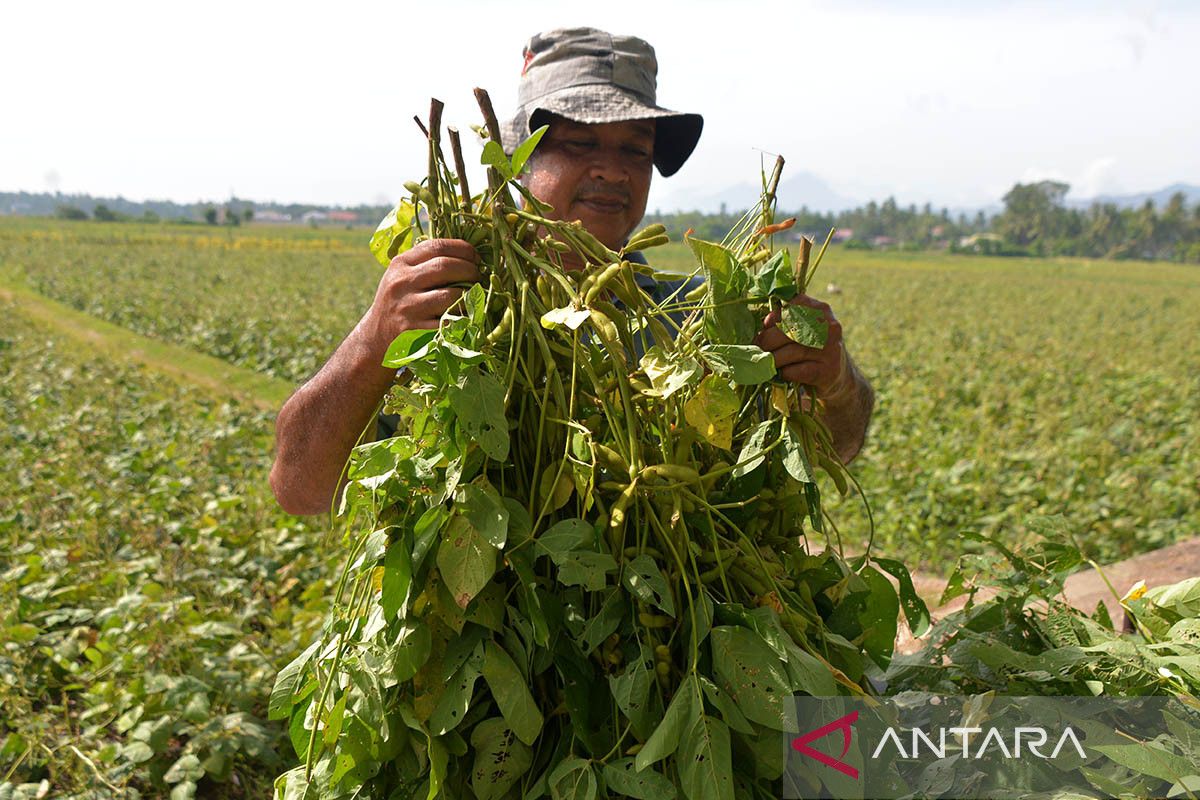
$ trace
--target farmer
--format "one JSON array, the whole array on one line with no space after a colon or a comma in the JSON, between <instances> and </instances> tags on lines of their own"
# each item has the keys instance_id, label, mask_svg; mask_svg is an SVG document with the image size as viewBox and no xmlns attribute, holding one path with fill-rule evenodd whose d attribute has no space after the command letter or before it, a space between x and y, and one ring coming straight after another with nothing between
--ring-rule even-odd
<instances>
[{"instance_id":1,"label":"farmer","mask_svg":"<svg viewBox=\"0 0 1200 800\"><path fill-rule=\"evenodd\" d=\"M552 206L555 218L582 220L584 227L611 249L618 250L644 217L653 166L665 177L676 173L693 151L701 133L702 117L663 109L656 104L656 60L652 46L641 39L582 28L536 34L526 46L519 90L519 108L503 134L507 151L542 124L550 124L523 178L532 194ZM395 378L395 371L380 366L390 342L405 329L436 329L440 317L462 294L461 284L480 280L475 250L463 240L425 240L393 259L381 280L371 306L321 370L290 397L276 419L277 451L269 480L279 503L290 514L317 514L330 509L348 455ZM843 343L841 327L829 306L804 295L791 301L823 310L830 325L826 346L820 350L794 343L776 327L777 313L769 315L755 342L773 355L781 379L815 387L839 454L847 462L861 449L873 403L873 391L851 360Z\"/></svg>"}]
</instances>

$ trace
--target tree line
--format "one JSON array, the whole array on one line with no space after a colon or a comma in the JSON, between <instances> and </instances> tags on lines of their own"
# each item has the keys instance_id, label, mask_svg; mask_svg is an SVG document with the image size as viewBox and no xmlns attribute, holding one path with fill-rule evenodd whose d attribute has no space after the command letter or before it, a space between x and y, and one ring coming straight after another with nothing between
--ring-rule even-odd
<instances>
[{"instance_id":1,"label":"tree line","mask_svg":"<svg viewBox=\"0 0 1200 800\"><path fill-rule=\"evenodd\" d=\"M1114 203L1096 203L1085 209L1067 207L1064 202L1070 185L1055 180L1016 185L1003 197L1004 211L990 216L982 212L952 215L947 208L934 209L931 204L901 206L892 198L840 212L780 211L775 219L796 217L795 236L808 235L821 242L832 228L841 232L839 240L846 248L923 250L934 249L993 255L1030 256L1079 256L1097 258L1167 260L1200 264L1200 202L1189 208L1185 194L1177 191L1160 211L1150 199L1138 208L1123 208ZM700 238L718 241L739 221L744 211L717 213L683 212L649 215L645 221L665 224L674 239L690 229Z\"/></svg>"}]
</instances>

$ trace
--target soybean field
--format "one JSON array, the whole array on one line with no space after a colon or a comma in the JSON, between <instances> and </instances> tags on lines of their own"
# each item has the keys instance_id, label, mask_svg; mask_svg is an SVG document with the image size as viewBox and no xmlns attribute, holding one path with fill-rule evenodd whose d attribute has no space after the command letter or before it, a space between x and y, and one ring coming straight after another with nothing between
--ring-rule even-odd
<instances>
[{"instance_id":1,"label":"soybean field","mask_svg":"<svg viewBox=\"0 0 1200 800\"><path fill-rule=\"evenodd\" d=\"M292 762L288 733L265 712L275 673L305 647L326 611L344 553L327 520L289 518L276 507L267 484L276 393L254 397L256 377L295 386L318 368L372 300L380 269L365 247L369 231L118 224L0 219L0 575L0 781L13 796L267 797L282 764ZM1055 517L1085 555L1106 562L1195 535L1200 529L1200 269L1180 265L1071 259L994 259L921 253L863 253L833 248L813 283L844 324L849 349L878 392L867 446L852 465L871 505L876 552L943 575L974 545L963 533L982 533L1014 545L1033 541L1042 518ZM834 512L846 550L862 550L871 532L862 499L850 495ZM190 353L218 359L247 380L226 394L187 360ZM683 245L650 251L664 271L691 262ZM162 345L149 367L126 355ZM129 335L111 347L114 328Z\"/></svg>"}]
</instances>

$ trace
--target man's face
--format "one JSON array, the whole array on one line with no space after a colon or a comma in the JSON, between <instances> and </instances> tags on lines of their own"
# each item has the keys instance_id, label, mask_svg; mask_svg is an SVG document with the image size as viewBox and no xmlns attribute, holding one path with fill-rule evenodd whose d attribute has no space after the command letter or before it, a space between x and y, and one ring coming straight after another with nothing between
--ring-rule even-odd
<instances>
[{"instance_id":1,"label":"man's face","mask_svg":"<svg viewBox=\"0 0 1200 800\"><path fill-rule=\"evenodd\" d=\"M611 249L618 250L644 215L653 168L654 120L639 120L599 124L582 124L553 115L550 126L538 146L525 184L533 195L553 207L552 219L581 220L585 228Z\"/></svg>"}]
</instances>

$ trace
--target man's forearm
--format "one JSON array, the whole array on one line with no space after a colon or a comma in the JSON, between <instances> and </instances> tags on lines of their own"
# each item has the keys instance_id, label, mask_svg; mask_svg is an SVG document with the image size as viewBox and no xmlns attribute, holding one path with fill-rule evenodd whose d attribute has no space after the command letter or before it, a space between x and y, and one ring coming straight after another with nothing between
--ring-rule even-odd
<instances>
[{"instance_id":1,"label":"man's forearm","mask_svg":"<svg viewBox=\"0 0 1200 800\"><path fill-rule=\"evenodd\" d=\"M849 463L862 449L874 404L874 391L847 353L845 378L842 387L822 399L824 407L823 418L831 433L834 446L843 463Z\"/></svg>"},{"instance_id":2,"label":"man's forearm","mask_svg":"<svg viewBox=\"0 0 1200 800\"><path fill-rule=\"evenodd\" d=\"M271 486L282 508L292 514L315 514L330 510L346 460L362 432L373 417L379 403L394 379L395 371L380 366L384 354L372 346L361 322L317 374L295 392L282 408L276 420L276 454L270 477Z\"/></svg>"}]
</instances>

